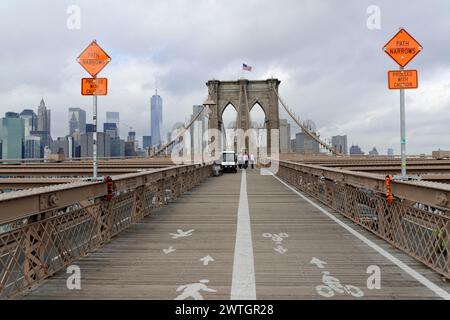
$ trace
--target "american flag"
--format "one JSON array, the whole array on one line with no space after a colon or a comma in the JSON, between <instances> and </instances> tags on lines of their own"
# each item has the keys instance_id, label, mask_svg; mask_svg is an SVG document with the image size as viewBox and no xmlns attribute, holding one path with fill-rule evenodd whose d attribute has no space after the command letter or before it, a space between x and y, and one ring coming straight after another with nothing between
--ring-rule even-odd
<instances>
[{"instance_id":1,"label":"american flag","mask_svg":"<svg viewBox=\"0 0 450 320\"><path fill-rule=\"evenodd\" d=\"M252 71L252 67L247 65L248 64L243 63L243 70L250 71Z\"/></svg>"}]
</instances>

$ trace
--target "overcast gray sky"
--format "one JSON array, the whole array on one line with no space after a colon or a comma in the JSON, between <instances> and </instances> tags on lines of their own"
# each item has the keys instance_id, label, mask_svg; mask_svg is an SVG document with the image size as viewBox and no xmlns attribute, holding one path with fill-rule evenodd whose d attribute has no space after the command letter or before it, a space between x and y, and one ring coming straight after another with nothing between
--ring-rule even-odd
<instances>
[{"instance_id":1,"label":"overcast gray sky","mask_svg":"<svg viewBox=\"0 0 450 320\"><path fill-rule=\"evenodd\" d=\"M192 113L192 104L202 104L207 94L205 83L208 79L231 80L244 75L250 79L264 79L272 76L281 79L280 94L302 119L313 119L323 137L346 133L350 143L359 143L366 153L375 145L382 154L389 146L399 152L399 92L387 89L386 72L399 67L380 49L403 25L425 48L407 67L419 70L419 89L406 91L407 129L407 151L411 154L428 153L438 148L450 150L450 0L417 1L313 0L286 0L274 1L252 0L194 0L123 1L1 0L0 103L0 113L37 107L42 96L52 111L52 137L65 135L68 131L68 107L83 107L91 119L92 99L80 95L80 78L88 76L75 59L94 38L110 55L113 61L99 74L109 78L109 95L99 98L99 121L104 122L106 111L119 111L122 123L133 126L139 136L150 134L150 98L154 91L154 81L158 79L159 94L164 98L163 113L165 132L176 122L183 121ZM380 7L381 29L368 29L367 24L369 4ZM71 4L80 7L80 29L68 29L67 20L72 16L66 11ZM241 72L242 62L253 66L253 72ZM281 118L287 115L281 110Z\"/></svg>"}]
</instances>

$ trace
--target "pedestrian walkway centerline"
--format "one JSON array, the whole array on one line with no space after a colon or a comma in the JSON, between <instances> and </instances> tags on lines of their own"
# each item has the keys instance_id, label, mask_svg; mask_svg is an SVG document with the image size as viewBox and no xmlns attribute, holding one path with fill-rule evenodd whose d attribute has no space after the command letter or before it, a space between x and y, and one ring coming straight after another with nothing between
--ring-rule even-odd
<instances>
[{"instance_id":1,"label":"pedestrian walkway centerline","mask_svg":"<svg viewBox=\"0 0 450 320\"><path fill-rule=\"evenodd\" d=\"M247 185L246 170L242 170L239 203L237 218L236 237L231 291L231 300L256 300L255 271L250 217L247 192Z\"/></svg>"}]
</instances>

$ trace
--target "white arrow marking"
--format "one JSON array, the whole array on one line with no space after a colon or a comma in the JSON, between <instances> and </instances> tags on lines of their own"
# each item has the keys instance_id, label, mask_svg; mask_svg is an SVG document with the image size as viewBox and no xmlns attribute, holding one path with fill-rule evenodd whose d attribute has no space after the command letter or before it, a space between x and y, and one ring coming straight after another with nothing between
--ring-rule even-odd
<instances>
[{"instance_id":1,"label":"white arrow marking","mask_svg":"<svg viewBox=\"0 0 450 320\"><path fill-rule=\"evenodd\" d=\"M276 248L274 248L274 250L281 254L283 254L287 252L289 250L285 248L280 245Z\"/></svg>"},{"instance_id":2,"label":"white arrow marking","mask_svg":"<svg viewBox=\"0 0 450 320\"><path fill-rule=\"evenodd\" d=\"M195 231L195 229L193 229L186 231L181 230L183 229L179 229L178 228L177 233L170 233L171 236L172 234L172 238L175 239L185 237L191 236L193 231Z\"/></svg>"},{"instance_id":3,"label":"white arrow marking","mask_svg":"<svg viewBox=\"0 0 450 320\"><path fill-rule=\"evenodd\" d=\"M321 260L315 257L313 257L310 262L310 264L315 264L318 268L323 269L325 264L327 264L327 262Z\"/></svg>"},{"instance_id":4,"label":"white arrow marking","mask_svg":"<svg viewBox=\"0 0 450 320\"><path fill-rule=\"evenodd\" d=\"M167 249L163 249L163 252L166 254L168 254L177 250L172 247L174 246L171 246Z\"/></svg>"},{"instance_id":5,"label":"white arrow marking","mask_svg":"<svg viewBox=\"0 0 450 320\"><path fill-rule=\"evenodd\" d=\"M210 256L209 255L204 257L200 259L199 260L199 261L203 261L203 265L205 266L209 264L209 262L213 262L215 260Z\"/></svg>"}]
</instances>

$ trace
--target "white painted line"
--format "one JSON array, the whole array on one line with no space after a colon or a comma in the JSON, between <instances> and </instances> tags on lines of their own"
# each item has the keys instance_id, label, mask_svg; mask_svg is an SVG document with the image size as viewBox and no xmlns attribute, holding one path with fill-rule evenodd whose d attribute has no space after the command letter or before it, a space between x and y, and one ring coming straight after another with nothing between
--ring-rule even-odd
<instances>
[{"instance_id":1,"label":"white painted line","mask_svg":"<svg viewBox=\"0 0 450 320\"><path fill-rule=\"evenodd\" d=\"M238 210L236 237L234 256L234 261L232 278L231 295L231 300L256 300L255 272L254 269L254 260L251 229L247 192L246 170L242 170L239 205Z\"/></svg>"},{"instance_id":2,"label":"white painted line","mask_svg":"<svg viewBox=\"0 0 450 320\"><path fill-rule=\"evenodd\" d=\"M332 214L320 206L315 203L299 192L282 180L276 176L272 174L275 179L276 179L291 190L331 219L367 245L390 261L395 264L405 272L413 278L432 291L437 295L442 298L446 300L450 300L450 294L445 290L440 287L429 280L421 274L410 267L404 263L364 236L337 218Z\"/></svg>"}]
</instances>

